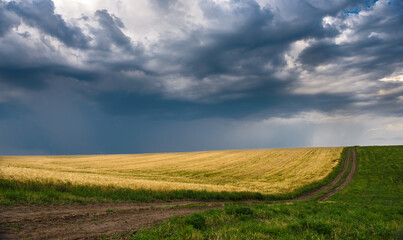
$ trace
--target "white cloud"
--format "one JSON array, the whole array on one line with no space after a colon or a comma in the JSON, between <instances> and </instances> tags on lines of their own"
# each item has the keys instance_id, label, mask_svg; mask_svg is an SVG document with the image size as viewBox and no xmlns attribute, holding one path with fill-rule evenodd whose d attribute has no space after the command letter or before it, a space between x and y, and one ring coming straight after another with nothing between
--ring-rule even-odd
<instances>
[{"instance_id":1,"label":"white cloud","mask_svg":"<svg viewBox=\"0 0 403 240\"><path fill-rule=\"evenodd\" d=\"M389 82L403 82L403 74L399 75L395 74L393 74L387 77L381 78L380 81Z\"/></svg>"},{"instance_id":2,"label":"white cloud","mask_svg":"<svg viewBox=\"0 0 403 240\"><path fill-rule=\"evenodd\" d=\"M76 0L72 1L55 0L56 12L60 14L65 18L79 18L83 15L87 16L91 16L98 10L107 9L109 13L113 14L122 20L125 25L124 33L136 42L140 42L148 47L168 35L182 36L186 36L187 29L195 25L203 24L202 14L196 3L188 1L183 1L178 5L175 14L169 14L169 12L162 12L157 10L158 6L154 4L152 0L138 0L134 1L128 0L121 0L117 1L111 0L94 0L80 1Z\"/></svg>"}]
</instances>

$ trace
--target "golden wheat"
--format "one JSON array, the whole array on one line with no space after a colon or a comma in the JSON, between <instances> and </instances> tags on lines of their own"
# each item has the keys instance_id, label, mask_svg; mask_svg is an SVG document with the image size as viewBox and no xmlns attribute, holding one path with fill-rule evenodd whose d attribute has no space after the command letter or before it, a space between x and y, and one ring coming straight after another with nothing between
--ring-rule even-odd
<instances>
[{"instance_id":1,"label":"golden wheat","mask_svg":"<svg viewBox=\"0 0 403 240\"><path fill-rule=\"evenodd\" d=\"M110 185L135 189L170 190L181 189L219 191L251 191L269 194L288 193L307 184L320 180L327 176L338 163L342 147L330 147L328 148L303 148L281 149L235 150L194 152L149 154L113 155L63 156L0 156L0 177L8 179L27 180L43 180L47 179L66 181L81 184Z\"/></svg>"}]
</instances>

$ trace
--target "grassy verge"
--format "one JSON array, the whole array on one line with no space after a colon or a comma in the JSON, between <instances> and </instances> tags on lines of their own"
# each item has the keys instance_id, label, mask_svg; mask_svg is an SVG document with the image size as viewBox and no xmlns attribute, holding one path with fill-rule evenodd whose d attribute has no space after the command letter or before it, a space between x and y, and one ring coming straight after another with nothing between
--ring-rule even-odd
<instances>
[{"instance_id":1,"label":"grassy verge","mask_svg":"<svg viewBox=\"0 0 403 240\"><path fill-rule=\"evenodd\" d=\"M229 204L223 209L211 210L193 214L185 217L175 217L151 229L145 229L134 234L129 234L125 236L115 236L116 238L137 239L399 239L403 239L403 184L402 180L403 146L389 146L387 147L357 147L357 171L351 183L345 188L325 202L259 203L244 207L239 204ZM106 238L113 238L113 236L106 236Z\"/></svg>"},{"instance_id":2,"label":"grassy verge","mask_svg":"<svg viewBox=\"0 0 403 240\"><path fill-rule=\"evenodd\" d=\"M312 183L287 194L269 195L256 192L220 192L202 191L186 190L164 191L156 191L143 189L135 190L127 188L120 188L112 186L95 186L74 184L70 182L40 181L22 181L3 179L0 178L0 205L43 203L61 203L84 202L150 202L159 200L168 201L185 199L212 200L275 200L290 199L311 191L317 188L325 185L332 181L336 175L340 172L345 161L346 149L344 149L341 154L340 160L338 164L327 177L320 181Z\"/></svg>"},{"instance_id":3,"label":"grassy verge","mask_svg":"<svg viewBox=\"0 0 403 240\"><path fill-rule=\"evenodd\" d=\"M25 204L36 203L51 203L92 202L150 202L158 200L166 201L186 199L198 199L205 200L209 199L224 200L237 200L264 199L266 196L259 193L249 192L215 192L187 190L165 191L155 191L142 189L134 190L127 188L118 188L111 186L99 186L79 185L68 182L40 181L13 181L4 179L0 179L0 205L7 205L21 203Z\"/></svg>"}]
</instances>

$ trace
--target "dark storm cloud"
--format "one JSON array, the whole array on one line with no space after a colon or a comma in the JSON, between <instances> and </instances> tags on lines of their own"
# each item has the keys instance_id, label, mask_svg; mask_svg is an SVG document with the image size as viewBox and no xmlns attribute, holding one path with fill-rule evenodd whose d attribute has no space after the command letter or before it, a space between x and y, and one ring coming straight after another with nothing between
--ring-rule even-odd
<instances>
[{"instance_id":1,"label":"dark storm cloud","mask_svg":"<svg viewBox=\"0 0 403 240\"><path fill-rule=\"evenodd\" d=\"M39 29L44 36L49 35L58 39L67 46L77 48L87 48L89 43L90 38L84 35L80 28L68 25L61 15L55 14L55 8L52 1L42 0L33 0L35 1L4 2L0 2L0 17L2 21L0 23L0 44L2 44L0 51L0 83L4 83L8 85L29 90L43 90L54 77L72 78L83 81L92 81L97 77L97 72L81 69L77 67L71 66L62 61L53 59L44 52L40 52L35 49L38 45L32 47L28 44L22 44L22 42L14 36L7 38L3 35L13 27L19 25L22 21L31 27ZM29 32L18 34L26 39L27 43L31 42ZM42 38L43 44L53 52L57 50L52 47Z\"/></svg>"},{"instance_id":2,"label":"dark storm cloud","mask_svg":"<svg viewBox=\"0 0 403 240\"><path fill-rule=\"evenodd\" d=\"M230 3L236 6L231 11L209 1L201 1L201 6L205 17L223 22L227 19L233 19L237 24L229 26L229 30L220 31L213 29L197 29L190 34L190 38L181 41L165 39L162 45L166 54L159 56L165 64L169 64L181 66L176 72L183 76L191 77L200 83L195 91L201 92L205 91L207 95L197 100L202 101L208 99L226 102L212 105L194 104L193 109L199 109L198 117L204 116L227 117L243 117L264 112L268 113L272 111L278 114L283 110L292 112L310 109L322 109L320 104L315 103L339 99L337 106L347 105L351 102L351 98L341 98L336 94L333 98L330 94L311 97L298 96L287 91L297 79L297 75L284 79L278 79L273 72L285 66L284 54L294 41L306 39L320 39L338 36L339 30L330 27L323 28L322 17L333 14L334 15L352 3L348 1L324 10L313 6L306 2L301 3L297 1L297 8L304 9L309 12L290 22L280 22L269 8L263 8L253 1L234 1ZM229 84L224 84L223 75L238 77L242 80ZM205 78L211 78L217 83L210 85L202 85ZM219 88L218 91L209 93L209 88ZM171 73L160 71L161 76ZM126 110L133 115L138 113L134 111ZM268 70L265 65L270 64L272 69ZM231 100L227 100L233 96L241 96ZM286 105L295 106L292 110ZM235 106L239 106L235 114ZM115 107L119 109L120 104Z\"/></svg>"},{"instance_id":3,"label":"dark storm cloud","mask_svg":"<svg viewBox=\"0 0 403 240\"><path fill-rule=\"evenodd\" d=\"M209 18L214 18L223 23L227 18L232 19L237 23L234 29L227 31L204 30L200 33L195 31L194 35L204 35L200 38L206 38L210 43L202 46L192 38L188 39L189 42L174 42L168 45L173 52L185 52L186 56L180 61L186 74L194 74L199 78L215 74L252 75L262 75L267 76L268 72L264 69L265 63L270 63L274 68L284 66L284 52L289 49L290 44L298 40L331 38L337 36L340 32L335 28L329 27L323 28L322 17L335 15L346 8L363 1L341 1L320 6L315 6L308 1L292 1L283 3L285 8L293 9L300 14L290 21L282 21L268 8L263 8L254 1L234 1L230 4L237 6L231 11L225 10L221 6L208 1L201 1L201 5L204 15ZM320 53L326 55L333 55L330 53ZM336 55L341 53L334 51ZM266 81L265 77L262 82Z\"/></svg>"},{"instance_id":4,"label":"dark storm cloud","mask_svg":"<svg viewBox=\"0 0 403 240\"><path fill-rule=\"evenodd\" d=\"M124 63L104 61L109 58L110 50L112 44L130 51L134 49L131 45L129 37L125 36L121 30L124 26L123 22L117 17L109 13L105 10L96 11L95 16L100 25L100 28L90 28L96 39L94 40L89 36L85 36L80 28L67 24L61 15L54 13L55 7L52 1L44 0L35 0L33 1L22 1L18 2L12 1L8 3L0 2L0 16L4 21L0 21L0 39L4 45L0 51L0 81L9 85L30 90L40 90L46 87L50 81L56 77L72 78L82 81L92 81L96 79L100 79L100 73L104 72L102 69L110 69L111 73L116 70L113 66L116 68L124 68ZM2 36L14 26L18 26L22 20L32 27L40 30L44 36L49 35L56 38L69 47L89 50L90 46L90 42L95 40L95 47L93 47L92 58L87 61L91 64L100 65L101 69L97 68L89 70L73 66L60 59L56 61L45 54L39 53L29 45L20 45L21 41L12 42L15 39L1 39ZM52 54L57 50L42 38L44 45ZM26 32L20 35L29 41L30 33ZM97 53L100 49L104 53ZM133 68L133 61L129 65ZM115 74L106 74L110 76Z\"/></svg>"},{"instance_id":5,"label":"dark storm cloud","mask_svg":"<svg viewBox=\"0 0 403 240\"><path fill-rule=\"evenodd\" d=\"M384 72L390 72L390 68L393 68L393 63L401 63L401 57L403 54L403 33L398 26L403 26L403 14L402 16L403 3L394 0L390 7L386 7L380 14L372 15L365 18L362 23L354 28L355 35L353 37L358 38L358 40L346 43L338 44L331 40L320 41L308 47L300 54L299 59L302 63L311 66L317 66L322 64L343 62L342 58L355 56L363 58L360 63L348 66L350 69L356 67L361 69L365 72L369 70L381 71L388 69ZM348 15L342 18L348 18Z\"/></svg>"},{"instance_id":6,"label":"dark storm cloud","mask_svg":"<svg viewBox=\"0 0 403 240\"><path fill-rule=\"evenodd\" d=\"M274 93L270 95L258 93L250 97L214 103L198 103L186 101L165 99L157 95L141 95L133 93L123 92L111 92L98 95L92 98L101 105L104 111L108 114L116 116L139 116L157 120L165 119L182 120L191 120L207 118L241 119L250 117L255 118L264 118L277 116L288 117L294 114L295 112L316 110L325 111L333 111L339 109L355 101L350 96L343 94L335 95L323 94L319 94L315 96L301 95L286 95L278 93ZM287 111L283 111L286 107Z\"/></svg>"},{"instance_id":7,"label":"dark storm cloud","mask_svg":"<svg viewBox=\"0 0 403 240\"><path fill-rule=\"evenodd\" d=\"M5 34L13 27L18 26L20 22L19 21L18 17L14 14L6 9L7 4L5 2L1 1L0 2L0 37L1 37Z\"/></svg>"},{"instance_id":8,"label":"dark storm cloud","mask_svg":"<svg viewBox=\"0 0 403 240\"><path fill-rule=\"evenodd\" d=\"M124 34L121 29L125 27L123 23L119 18L112 14L109 14L107 10L98 10L95 14L99 22L102 27L102 31L99 31L96 38L99 48L103 50L110 50L111 44L115 44L116 46L128 49L131 49L131 39Z\"/></svg>"},{"instance_id":9,"label":"dark storm cloud","mask_svg":"<svg viewBox=\"0 0 403 240\"><path fill-rule=\"evenodd\" d=\"M47 78L46 73L49 70L44 67L34 68L25 68L8 66L6 67L0 67L0 81L16 87L20 87L32 90L36 90L41 89L46 86L45 79Z\"/></svg>"},{"instance_id":10,"label":"dark storm cloud","mask_svg":"<svg viewBox=\"0 0 403 240\"><path fill-rule=\"evenodd\" d=\"M381 113L386 115L401 116L403 111L401 100L403 93L400 89L403 87L402 82L384 82L380 83L379 80L390 75L394 72L400 72L403 67L403 63L402 59L403 53L403 31L400 29L403 24L403 3L400 1L391 1L390 4L383 3L382 8L373 9L373 4L365 5L361 7L369 12L373 11L376 13L368 14L364 17L360 17L360 13L356 14L351 14L339 13L338 17L347 20L352 17L356 17L359 24L356 22L352 28L353 35L351 41L344 42L337 44L331 39L322 40L315 43L303 50L299 57L299 61L303 64L305 69L315 72L315 68L328 64L332 64L338 67L338 70L341 74L350 70L355 70L356 76L363 75L367 76L366 80L367 84L376 83L376 86L364 89L369 96L366 100L369 104L355 109L356 112L374 113L375 112ZM380 90L388 93L387 94L379 95ZM346 25L339 26L347 29Z\"/></svg>"},{"instance_id":11,"label":"dark storm cloud","mask_svg":"<svg viewBox=\"0 0 403 240\"><path fill-rule=\"evenodd\" d=\"M53 1L49 0L35 0L31 2L29 1L13 2L15 1L9 2L6 8L9 10L14 12L23 19L25 23L33 27L35 27L41 30L45 33L56 38L68 46L80 48L87 48L89 39L84 35L79 27L72 26L68 26L61 15L54 13L55 7Z\"/></svg>"},{"instance_id":12,"label":"dark storm cloud","mask_svg":"<svg viewBox=\"0 0 403 240\"><path fill-rule=\"evenodd\" d=\"M376 102L368 106L364 106L359 110L367 113L380 112L385 115L389 115L394 116L403 117L403 106L402 102L403 98L403 84L400 82L383 82L377 90L376 88L377 94L370 99Z\"/></svg>"},{"instance_id":13,"label":"dark storm cloud","mask_svg":"<svg viewBox=\"0 0 403 240\"><path fill-rule=\"evenodd\" d=\"M348 65L345 70L354 68L359 69L363 72L374 71L381 75L374 80L377 80L382 77L393 71L395 67L394 64L401 63L401 57L403 53L403 47L401 43L403 39L403 34L396 39L387 40L374 37L368 38L364 38L357 42L341 44L335 44L334 42L324 41L316 43L305 49L303 51L299 56L299 61L309 67L314 67L326 64L342 64L345 60L342 58L355 57L360 57L362 60Z\"/></svg>"},{"instance_id":14,"label":"dark storm cloud","mask_svg":"<svg viewBox=\"0 0 403 240\"><path fill-rule=\"evenodd\" d=\"M89 71L63 64L51 64L51 59L39 59L32 67L32 63L15 65L19 58L24 63L22 53L16 54L13 65L5 60L1 61L0 80L8 84L29 89L42 89L53 76L77 79L83 81L100 80L115 85L133 84L126 89L132 96L138 96L138 100L128 101L134 104L138 101L152 102L152 107L159 105L161 109L174 108L175 104L184 112L188 110L187 104L192 108L208 115L206 108L217 108L225 118L227 113L219 107L220 101L226 102L222 106L239 105L252 105L248 111L240 110L238 115L247 115L263 112L276 106L281 109L284 102L293 105L293 100L300 104L302 110L307 109L301 106L321 107L315 105L315 101L333 99L331 94L304 97L297 95L291 91L298 81L299 73L289 69L287 77L279 78L276 72L287 65L284 55L295 41L312 39L317 40L300 54L299 60L309 71L314 71L313 67L328 63L337 63L346 57L365 57L364 61L352 63L349 67L363 70L379 68L377 78L382 77L393 72L402 55L401 34L391 26L402 25L402 16L394 7L401 8L400 3L393 3L386 13L388 18L382 22L379 15L368 18L357 28L357 34L362 40L349 44L339 45L334 43L333 39L340 34L340 28L333 26L323 26L323 17L328 16L347 18L346 9L367 5L364 1L340 1L328 4L306 1L279 2L280 13L268 7L262 7L254 1L230 1L230 10L207 0L199 1L205 19L229 25L226 30L209 27L198 27L188 30L188 37L181 40L171 39L169 35L163 37L154 47L162 49L161 53L146 55L141 48L134 46L132 40L121 31L126 27L120 18L106 10L95 11L94 18L99 24L100 28L90 27L92 37L84 36L80 28L68 25L62 17L54 12L54 2L43 0L36 0L31 2L11 2L5 5L7 10L19 15L27 24L40 29L45 33L58 38L68 46L87 47L91 50L86 62L94 67ZM172 73L177 77L194 79L195 87L186 90L190 96L181 97L167 91L164 84ZM166 9L180 5L178 1L161 2L153 1L153 5ZM125 59L120 60L112 50L112 44L124 50ZM392 35L392 38L384 39L368 36L372 31ZM130 115L138 113L116 105L116 110L119 114L126 109ZM139 71L144 75L133 77L127 76L127 71ZM114 101L104 101L102 96L97 103L112 105ZM146 62L157 61L158 67L147 67ZM351 104L352 95L345 100L345 105ZM201 104L201 102L214 102L218 105ZM334 94L334 99L339 99L339 94ZM95 43L90 47L89 38ZM104 90L98 90L101 97ZM154 96L160 100L154 102ZM271 104L259 104L264 101Z\"/></svg>"},{"instance_id":15,"label":"dark storm cloud","mask_svg":"<svg viewBox=\"0 0 403 240\"><path fill-rule=\"evenodd\" d=\"M340 32L336 29L331 27L323 28L322 17L336 13L353 3L349 1L345 1L340 4L322 9L313 6L307 2L297 1L289 6L307 10L306 14L301 15L290 21L280 21L270 8L263 8L254 1L232 1L233 9L228 10L210 1L201 1L200 5L206 18L225 23L229 19L235 22L228 30L198 29L191 33L190 38L180 41L166 39L163 46L168 53L160 57L168 63L182 66L180 70L181 75L193 77L201 81L205 78L215 77L222 74L243 77L243 82L257 89L266 89L268 95L280 89L271 86L279 85L283 90L299 76L286 83L276 84L278 80L272 73L285 65L284 53L290 48L290 44L298 40L309 39L319 39L333 37ZM226 86L217 93L224 96L229 89L238 86L234 85ZM266 69L266 64L270 64L272 70ZM247 88L244 95L252 89ZM217 86L221 85L219 80ZM171 56L179 56L174 58Z\"/></svg>"},{"instance_id":16,"label":"dark storm cloud","mask_svg":"<svg viewBox=\"0 0 403 240\"><path fill-rule=\"evenodd\" d=\"M60 66L53 66L53 68L50 68L50 72L56 76L66 77L67 78L71 78L82 81L94 81L100 78L100 73L92 70L85 70L78 68L62 66L58 65Z\"/></svg>"},{"instance_id":17,"label":"dark storm cloud","mask_svg":"<svg viewBox=\"0 0 403 240\"><path fill-rule=\"evenodd\" d=\"M299 56L299 60L304 64L311 66L316 66L332 61L336 60L338 57L351 55L355 53L351 52L344 52L340 51L340 46L333 43L327 42L319 42L315 44L303 50L303 51Z\"/></svg>"},{"instance_id":18,"label":"dark storm cloud","mask_svg":"<svg viewBox=\"0 0 403 240\"><path fill-rule=\"evenodd\" d=\"M11 65L6 67L4 66L0 66L0 81L9 85L30 90L40 90L48 86L49 81L56 77L60 77L71 78L82 81L92 81L96 80L99 76L99 74L92 71L84 70L67 66L60 65L56 65L49 63L44 62L39 66L13 66Z\"/></svg>"},{"instance_id":19,"label":"dark storm cloud","mask_svg":"<svg viewBox=\"0 0 403 240\"><path fill-rule=\"evenodd\" d=\"M337 31L334 29L327 30L322 28L321 19L315 19L299 21L292 24L288 23L280 23L274 22L274 16L270 9L266 8L262 9L255 1L244 1L231 12L224 10L219 6L214 4L207 4L203 1L202 8L205 15L209 17L218 18L217 21L224 21L225 18L235 19L240 22L235 28L228 31L205 30L200 33L195 32L195 36L203 34L201 41L205 39L210 43L206 45L201 45L189 38L188 42L174 42L168 45L172 51L182 51L187 54L182 60L183 70L188 74L193 74L200 78L216 74L222 74L245 75L249 74L258 75L266 75L268 72L263 69L265 64L269 62L275 67L284 65L283 52L289 48L289 44L297 40L315 37L320 38L329 35L334 35Z\"/></svg>"}]
</instances>

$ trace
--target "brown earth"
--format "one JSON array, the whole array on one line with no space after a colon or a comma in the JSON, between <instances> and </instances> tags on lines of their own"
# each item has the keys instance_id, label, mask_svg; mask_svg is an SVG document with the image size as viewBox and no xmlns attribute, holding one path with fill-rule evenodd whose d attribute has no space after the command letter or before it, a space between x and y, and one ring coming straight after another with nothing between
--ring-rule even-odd
<instances>
[{"instance_id":1,"label":"brown earth","mask_svg":"<svg viewBox=\"0 0 403 240\"><path fill-rule=\"evenodd\" d=\"M204 209L223 206L223 204L219 202L185 201L180 202L142 203L100 203L78 204L52 205L38 205L3 207L0 208L0 227L0 239L95 239L100 237L104 234L123 234L129 231L136 231L140 229L151 225L162 220L176 215L180 216Z\"/></svg>"},{"instance_id":2,"label":"brown earth","mask_svg":"<svg viewBox=\"0 0 403 240\"><path fill-rule=\"evenodd\" d=\"M145 227L149 227L163 220L176 215L181 216L205 209L220 208L224 206L225 201L176 201L172 202L140 203L98 203L76 204L32 205L4 206L0 206L0 240L8 239L98 239L103 235L120 234L124 234L130 231L135 232ZM326 193L317 200L324 201L343 188L351 181L356 169L356 158L354 149L347 151L346 160L341 171L332 182L312 192L311 192L292 200L302 200L311 198L322 192L329 190L338 183L346 172L350 163L353 165L346 179L342 184Z\"/></svg>"}]
</instances>

